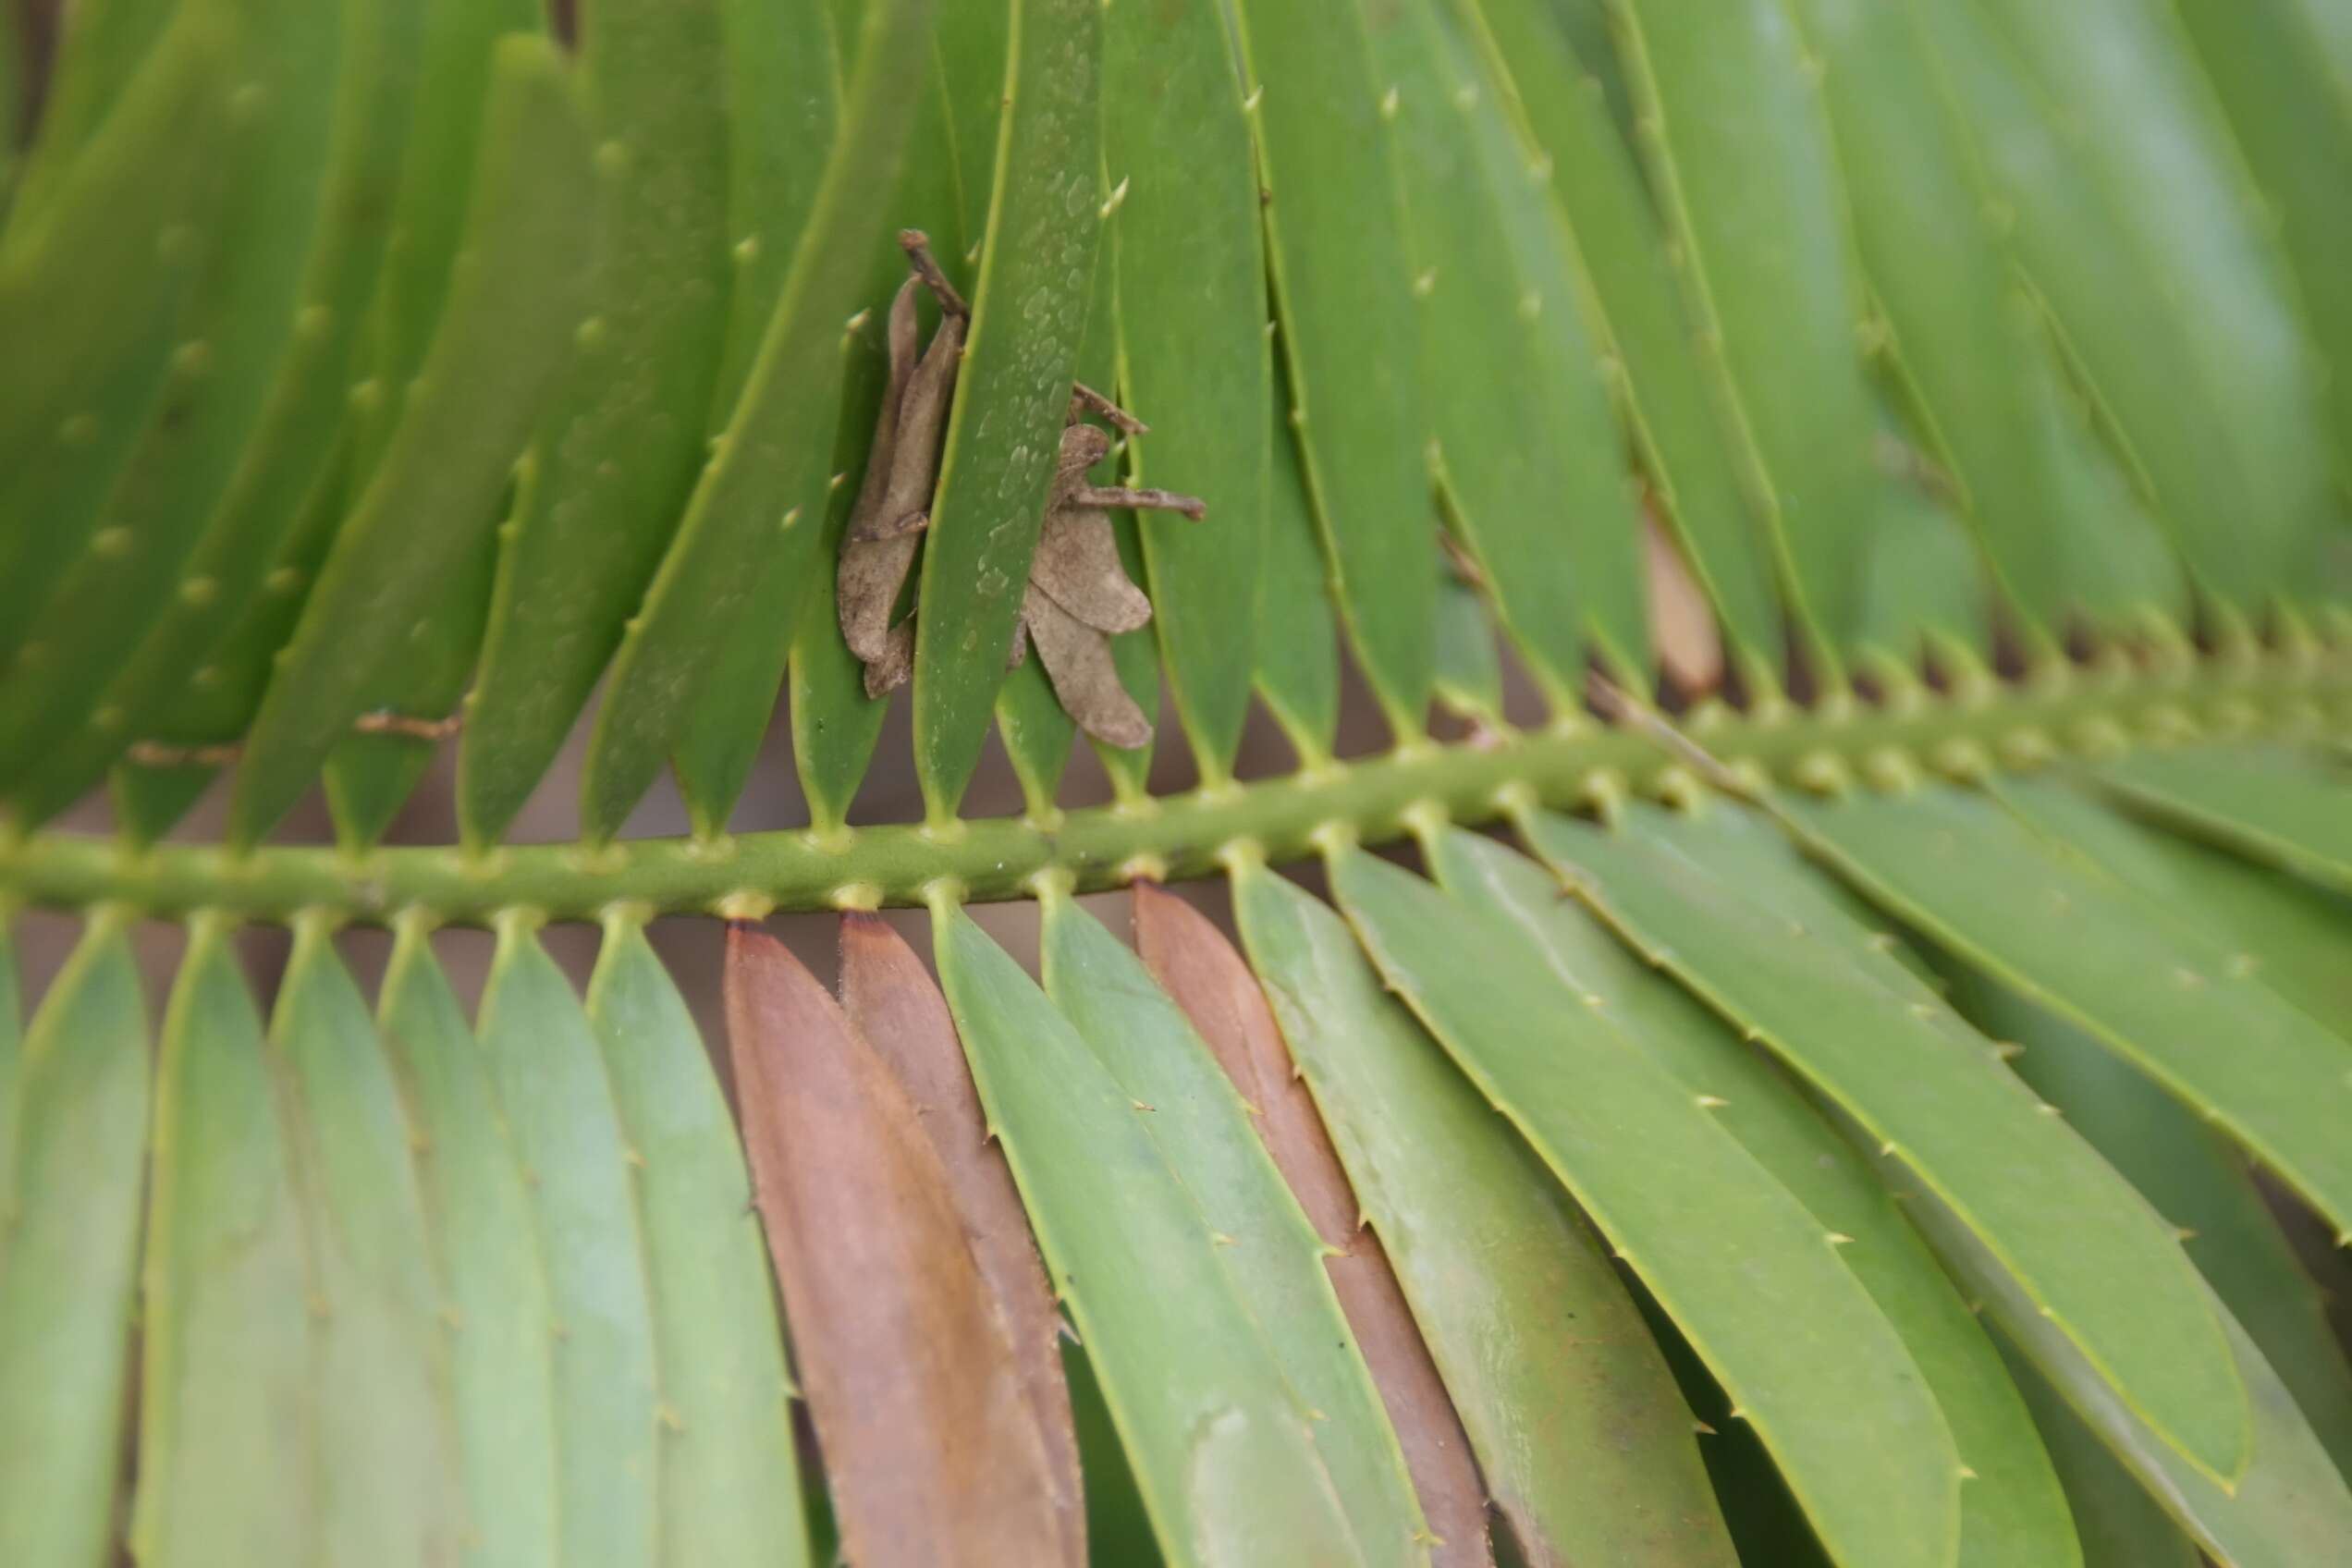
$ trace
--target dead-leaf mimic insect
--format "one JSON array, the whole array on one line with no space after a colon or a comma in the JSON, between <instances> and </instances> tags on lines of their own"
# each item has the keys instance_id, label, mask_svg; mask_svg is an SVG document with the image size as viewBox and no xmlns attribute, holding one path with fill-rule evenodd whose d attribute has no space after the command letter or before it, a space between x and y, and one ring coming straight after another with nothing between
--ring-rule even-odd
<instances>
[{"instance_id":1,"label":"dead-leaf mimic insect","mask_svg":"<svg viewBox=\"0 0 2352 1568\"><path fill-rule=\"evenodd\" d=\"M935 263L922 232L900 233L913 273L892 300L887 325L888 379L867 469L846 530L836 582L844 640L864 665L866 694L876 699L908 680L913 665L914 615L892 620L927 526L943 433L970 321L969 307ZM1120 681L1108 638L1148 624L1153 606L1122 569L1109 512L1120 508L1176 511L1197 521L1206 515L1201 499L1158 489L1093 484L1087 472L1112 448L1111 433L1084 420L1090 412L1129 435L1148 428L1096 390L1074 384L1045 515L1008 661L1016 668L1034 644L1058 698L1081 728L1108 744L1133 749L1149 741L1152 726ZM941 322L918 359L917 284L929 289L940 306Z\"/></svg>"}]
</instances>

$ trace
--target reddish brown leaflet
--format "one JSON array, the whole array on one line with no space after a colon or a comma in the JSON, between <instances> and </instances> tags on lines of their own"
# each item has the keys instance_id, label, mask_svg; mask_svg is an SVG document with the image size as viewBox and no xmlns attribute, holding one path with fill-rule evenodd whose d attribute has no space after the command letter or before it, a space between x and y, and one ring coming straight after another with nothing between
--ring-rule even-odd
<instances>
[{"instance_id":1,"label":"reddish brown leaflet","mask_svg":"<svg viewBox=\"0 0 2352 1568\"><path fill-rule=\"evenodd\" d=\"M1250 969L1212 924L1182 899L1148 883L1138 883L1133 897L1137 946L1146 966L1183 1010L1250 1107L1271 1157L1325 1243L1344 1253L1327 1263L1333 1286L1398 1435L1427 1522L1441 1542L1432 1552L1433 1568L1482 1568L1493 1562L1487 1525L1487 1497L1464 1432L1378 1239L1361 1224L1354 1195L1306 1088L1296 1077L1272 1013Z\"/></svg>"},{"instance_id":2,"label":"reddish brown leaflet","mask_svg":"<svg viewBox=\"0 0 2352 1568\"><path fill-rule=\"evenodd\" d=\"M1085 1562L1079 1460L1070 1399L1058 1350L1061 1321L1009 1168L992 1142L946 1001L917 953L880 917L855 913L844 917L841 934L842 1003L857 1030L888 1062L916 1109L918 1121L947 1171L951 1194L982 1273L1010 1326L1022 1380L1047 1447L1058 1505L1068 1518L1072 1564Z\"/></svg>"},{"instance_id":3,"label":"reddish brown leaflet","mask_svg":"<svg viewBox=\"0 0 2352 1568\"><path fill-rule=\"evenodd\" d=\"M1049 1454L1004 1310L978 1262L939 1154L921 1128L915 1105L821 985L782 945L752 926L729 929L726 989L729 1032L756 1199L786 1305L795 1356L823 1449L846 1557L866 1568L913 1568L951 1562L1083 1563L1083 1538L1074 1538L1064 1476Z\"/></svg>"}]
</instances>

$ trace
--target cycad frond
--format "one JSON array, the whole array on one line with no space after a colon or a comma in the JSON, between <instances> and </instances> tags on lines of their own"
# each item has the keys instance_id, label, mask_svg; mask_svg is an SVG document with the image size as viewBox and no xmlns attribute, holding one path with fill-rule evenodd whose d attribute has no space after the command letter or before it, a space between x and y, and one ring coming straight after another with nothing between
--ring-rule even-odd
<instances>
[{"instance_id":1,"label":"cycad frond","mask_svg":"<svg viewBox=\"0 0 2352 1568\"><path fill-rule=\"evenodd\" d=\"M30 0L1 40L0 321L0 1562L447 1564L1129 1563L1998 1565L2332 1563L2352 1538L2352 1368L2321 1305L2352 1225L2352 33L2324 0L593 0L544 16L529 0ZM716 970L723 919L727 1073L671 968ZM840 999L762 921L841 940ZM282 977L250 978L245 927L292 933ZM1086 896L1133 888L1135 951ZM550 786L578 797L555 842L530 842ZM879 910L929 924L936 981ZM567 971L576 925L601 928L584 990Z\"/></svg>"}]
</instances>

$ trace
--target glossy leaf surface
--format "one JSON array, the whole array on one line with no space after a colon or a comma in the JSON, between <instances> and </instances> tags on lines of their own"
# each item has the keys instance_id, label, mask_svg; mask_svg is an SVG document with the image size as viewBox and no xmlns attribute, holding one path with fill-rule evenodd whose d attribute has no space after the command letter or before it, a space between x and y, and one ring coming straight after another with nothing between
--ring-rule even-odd
<instances>
[{"instance_id":1,"label":"glossy leaf surface","mask_svg":"<svg viewBox=\"0 0 2352 1568\"><path fill-rule=\"evenodd\" d=\"M1473 1080L1525 1136L1691 1341L1772 1452L1831 1555L1843 1562L1948 1562L1958 1536L1959 1464L1944 1422L1896 1333L1840 1261L1824 1228L1714 1123L1697 1098L1639 1054L1611 1025L1586 1012L1524 937L1496 915L1358 851L1333 860L1334 890L1375 962ZM1846 1387L1881 1415L1867 1444L1845 1424L1822 1422L1821 1388Z\"/></svg>"},{"instance_id":2,"label":"glossy leaf surface","mask_svg":"<svg viewBox=\"0 0 2352 1568\"><path fill-rule=\"evenodd\" d=\"M2352 1103L2352 1045L2279 998L2224 945L2046 847L2031 831L1988 802L1937 788L1900 797L1857 797L1828 805L1787 802L1782 808L1868 894L2020 992L2084 1027L2196 1106L2340 1225L2352 1221L2352 1151L2337 1133ZM2211 1042L2226 1039L2234 1046L2226 1063L2215 1060Z\"/></svg>"},{"instance_id":3,"label":"glossy leaf surface","mask_svg":"<svg viewBox=\"0 0 2352 1568\"><path fill-rule=\"evenodd\" d=\"M1171 1564L1215 1563L1231 1552L1271 1553L1301 1562L1363 1562L1310 1430L1311 1418L1290 1389L1251 1316L1227 1281L1211 1230L1139 1120L1140 1111L1020 967L960 911L939 911L934 955L989 1120L1004 1147L1055 1283L1088 1350L1162 1550Z\"/></svg>"},{"instance_id":4,"label":"glossy leaf surface","mask_svg":"<svg viewBox=\"0 0 2352 1568\"><path fill-rule=\"evenodd\" d=\"M1793 902L1783 884L1807 873L1793 863L1768 883L1711 862L1707 839L1672 833L1650 811L1634 809L1614 830L1585 829L1558 817L1535 817L1529 830L1538 850L1610 922L1724 1016L1754 1035L1876 1139L1883 1164L1906 1167L1967 1220L2043 1313L2192 1459L2222 1477L2236 1475L2247 1459L2245 1401L2196 1278L2167 1230L2142 1200L2010 1074L1984 1039L1918 989L1886 983L1858 954L1874 952L1866 927ZM2053 1185L2071 1194L2062 1211L2041 1201Z\"/></svg>"},{"instance_id":5,"label":"glossy leaf surface","mask_svg":"<svg viewBox=\"0 0 2352 1568\"><path fill-rule=\"evenodd\" d=\"M1961 1493L1960 1563L1978 1568L2005 1564L2073 1564L2080 1559L2064 1496L1994 1351L1864 1158L1816 1112L1794 1082L1681 986L1645 964L1582 905L1562 898L1558 881L1541 867L1484 838L1453 830L1439 837L1433 856L1443 885L1490 901L1539 944L1550 964L1578 997L1695 1094L1706 1096L1716 1118L1827 1229L1845 1238L1838 1252L1894 1326L1936 1398L1970 1476Z\"/></svg>"},{"instance_id":6,"label":"glossy leaf surface","mask_svg":"<svg viewBox=\"0 0 2352 1568\"><path fill-rule=\"evenodd\" d=\"M1586 1222L1534 1151L1500 1123L1493 1109L1385 986L1339 914L1263 867L1245 866L1236 877L1236 913L1248 952L1371 1227L1379 1237L1465 1429L1497 1507L1528 1560L1729 1564L1734 1558L1699 1460L1689 1415L1654 1343ZM1497 1356L1501 1347L1537 1347L1535 1354Z\"/></svg>"}]
</instances>

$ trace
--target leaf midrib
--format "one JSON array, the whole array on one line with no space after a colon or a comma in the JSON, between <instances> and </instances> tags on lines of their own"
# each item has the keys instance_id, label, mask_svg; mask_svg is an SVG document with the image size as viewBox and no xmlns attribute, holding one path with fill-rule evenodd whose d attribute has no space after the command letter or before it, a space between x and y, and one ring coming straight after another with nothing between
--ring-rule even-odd
<instances>
[{"instance_id":1,"label":"leaf midrib","mask_svg":"<svg viewBox=\"0 0 2352 1568\"><path fill-rule=\"evenodd\" d=\"M400 846L354 854L332 847L166 845L141 851L106 837L50 833L0 839L0 901L73 910L112 901L162 918L214 908L247 920L283 924L306 909L372 925L420 908L444 923L482 926L510 909L549 921L594 921L617 902L642 905L649 913L759 918L777 912L920 905L940 885L966 902L1027 898L1039 873L1067 876L1079 892L1216 873L1240 851L1276 861L1306 855L1335 828L1372 845L1408 836L1408 816L1477 827L1528 802L1576 810L1626 792L1670 793L1689 783L1690 767L1661 727L1608 726L1582 718L1547 729L1415 746L1265 779L1058 815L846 829L831 834L799 828L717 837L508 846L473 853L456 846ZM1719 707L1684 716L1684 729L1725 766L1807 787L1855 777L1905 778L1925 769L1961 778L2202 739L2319 734L2352 741L2352 645L2051 670L2016 685L1984 684L1944 694L1914 688L1873 705L1834 702L1808 710L1781 705L1741 716Z\"/></svg>"}]
</instances>

